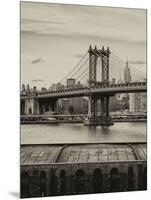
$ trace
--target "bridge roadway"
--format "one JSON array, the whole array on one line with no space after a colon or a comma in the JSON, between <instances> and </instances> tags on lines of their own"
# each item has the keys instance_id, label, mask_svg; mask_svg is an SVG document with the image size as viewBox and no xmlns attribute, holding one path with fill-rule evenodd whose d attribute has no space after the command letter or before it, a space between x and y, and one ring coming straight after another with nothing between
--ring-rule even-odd
<instances>
[{"instance_id":1,"label":"bridge roadway","mask_svg":"<svg viewBox=\"0 0 151 200\"><path fill-rule=\"evenodd\" d=\"M67 89L55 91L43 91L45 92L39 91L37 92L35 98L41 99L42 98L65 98L74 97L85 96L89 96L93 94L96 95L106 94L109 95L113 95L116 93L131 93L142 92L146 92L147 90L147 83L145 82L135 82L131 83L116 84L108 85L104 85L92 88L86 87L81 88ZM25 99L29 97L25 95L27 94L21 94L21 99Z\"/></svg>"}]
</instances>

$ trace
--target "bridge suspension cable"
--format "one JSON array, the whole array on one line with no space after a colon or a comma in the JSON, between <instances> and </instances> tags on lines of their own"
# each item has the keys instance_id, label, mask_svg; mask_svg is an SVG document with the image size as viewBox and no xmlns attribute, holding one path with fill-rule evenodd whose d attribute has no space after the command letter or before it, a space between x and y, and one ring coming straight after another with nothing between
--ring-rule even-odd
<instances>
[{"instance_id":1,"label":"bridge suspension cable","mask_svg":"<svg viewBox=\"0 0 151 200\"><path fill-rule=\"evenodd\" d=\"M79 74L79 70L81 70L85 65L89 59L89 57L88 57L85 62L81 65L80 64L80 68L73 73L71 77L72 79L78 72Z\"/></svg>"},{"instance_id":2,"label":"bridge suspension cable","mask_svg":"<svg viewBox=\"0 0 151 200\"><path fill-rule=\"evenodd\" d=\"M142 80L145 76L143 72L135 67L129 64L130 69L131 73L131 74L135 80L135 78L136 78L140 80L141 79ZM112 52L112 57L115 61L116 59L116 62L121 66L119 67L125 68L125 61L124 61L119 57L113 53Z\"/></svg>"},{"instance_id":3,"label":"bridge suspension cable","mask_svg":"<svg viewBox=\"0 0 151 200\"><path fill-rule=\"evenodd\" d=\"M83 80L84 80L85 77L89 75L89 66L81 73L83 74L79 74L81 75L76 79L80 81ZM99 59L97 62L97 66L99 64L101 60ZM87 72L87 70L88 70L88 71Z\"/></svg>"},{"instance_id":4,"label":"bridge suspension cable","mask_svg":"<svg viewBox=\"0 0 151 200\"><path fill-rule=\"evenodd\" d=\"M63 79L61 79L60 83L61 83L65 80L66 80L68 76L69 76L73 73L76 68L77 70L77 68L80 64L85 58L87 56L88 52L86 52L80 61L74 66L72 70L63 77Z\"/></svg>"}]
</instances>

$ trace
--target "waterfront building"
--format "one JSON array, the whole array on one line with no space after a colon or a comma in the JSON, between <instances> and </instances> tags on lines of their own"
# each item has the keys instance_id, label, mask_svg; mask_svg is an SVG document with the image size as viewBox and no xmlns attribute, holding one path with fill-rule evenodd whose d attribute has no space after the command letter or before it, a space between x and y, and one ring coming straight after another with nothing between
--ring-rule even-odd
<instances>
[{"instance_id":1,"label":"waterfront building","mask_svg":"<svg viewBox=\"0 0 151 200\"><path fill-rule=\"evenodd\" d=\"M147 111L147 95L144 93L132 93L131 95L130 93L129 104L130 105L129 108L130 108L129 111L133 113L139 112L137 113L143 113Z\"/></svg>"},{"instance_id":2,"label":"waterfront building","mask_svg":"<svg viewBox=\"0 0 151 200\"><path fill-rule=\"evenodd\" d=\"M28 145L22 145L21 150L21 198L29 197L52 196L62 195L81 194L95 193L116 192L147 190L147 173L146 150L146 144L144 143L139 144L135 143L131 144L124 143L120 144L116 143L111 144L68 144L58 145L60 144L52 145L30 145L30 150Z\"/></svg>"}]
</instances>

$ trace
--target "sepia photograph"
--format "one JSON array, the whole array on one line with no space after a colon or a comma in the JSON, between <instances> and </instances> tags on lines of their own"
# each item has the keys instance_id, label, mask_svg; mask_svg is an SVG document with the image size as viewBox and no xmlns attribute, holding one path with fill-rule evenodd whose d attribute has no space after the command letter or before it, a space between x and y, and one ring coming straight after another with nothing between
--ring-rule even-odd
<instances>
[{"instance_id":1,"label":"sepia photograph","mask_svg":"<svg viewBox=\"0 0 151 200\"><path fill-rule=\"evenodd\" d=\"M147 190L147 9L97 6L40 2L20 1L20 8L20 113L20 197L25 198L88 194L139 191Z\"/></svg>"}]
</instances>

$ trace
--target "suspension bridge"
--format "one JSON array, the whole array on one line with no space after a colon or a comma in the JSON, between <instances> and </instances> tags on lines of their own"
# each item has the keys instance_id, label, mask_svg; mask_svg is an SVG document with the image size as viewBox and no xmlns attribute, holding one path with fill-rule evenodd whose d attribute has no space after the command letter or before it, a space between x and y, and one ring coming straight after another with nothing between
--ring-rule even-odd
<instances>
[{"instance_id":1,"label":"suspension bridge","mask_svg":"<svg viewBox=\"0 0 151 200\"><path fill-rule=\"evenodd\" d=\"M46 105L46 104L50 106L52 111L56 111L56 104L58 99L63 98L77 97L84 96L88 97L88 111L87 120L85 120L85 125L113 125L112 119L109 114L109 99L117 93L129 93L146 92L147 90L146 74L132 66L127 63L127 69L125 69L125 63L122 59L112 52L110 50L108 46L105 50L104 46L100 49L96 47L92 48L90 44L89 49L83 56L77 64L60 80L59 85L64 86L54 91L49 90L43 91L39 91L35 88L32 90L21 91L21 108L25 114L40 114L40 109ZM75 79L78 84L72 85L71 87L66 85L66 81L69 79ZM97 116L97 101L101 99L101 116ZM124 74L129 72L125 72L125 70L131 71L126 81L124 75Z\"/></svg>"}]
</instances>

